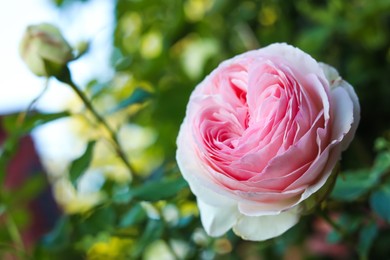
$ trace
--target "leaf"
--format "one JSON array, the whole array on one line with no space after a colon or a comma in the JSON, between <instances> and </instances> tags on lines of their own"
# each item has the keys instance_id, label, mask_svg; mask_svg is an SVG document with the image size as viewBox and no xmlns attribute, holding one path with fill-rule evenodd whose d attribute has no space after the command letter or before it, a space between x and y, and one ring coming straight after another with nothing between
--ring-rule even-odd
<instances>
[{"instance_id":1,"label":"leaf","mask_svg":"<svg viewBox=\"0 0 390 260\"><path fill-rule=\"evenodd\" d=\"M390 188L389 184L385 186L383 186L378 190L374 192L373 193L370 198L370 205L374 212L389 223L390 223Z\"/></svg>"},{"instance_id":2,"label":"leaf","mask_svg":"<svg viewBox=\"0 0 390 260\"><path fill-rule=\"evenodd\" d=\"M16 114L10 115L3 118L3 123L5 128L8 132L12 133L17 130L21 133L25 133L29 132L36 127L40 126L44 124L70 115L69 112L47 113L39 113L35 112L30 114L26 115L23 122L20 121L20 115Z\"/></svg>"},{"instance_id":3,"label":"leaf","mask_svg":"<svg viewBox=\"0 0 390 260\"><path fill-rule=\"evenodd\" d=\"M359 241L358 248L360 259L368 259L368 255L371 247L374 241L378 234L378 228L375 222L372 222L362 228L359 235Z\"/></svg>"},{"instance_id":4,"label":"leaf","mask_svg":"<svg viewBox=\"0 0 390 260\"><path fill-rule=\"evenodd\" d=\"M379 154L378 154L375 160L373 167L371 171L371 174L375 176L376 178L380 178L383 174L390 170L390 153L388 152L384 152Z\"/></svg>"},{"instance_id":5,"label":"leaf","mask_svg":"<svg viewBox=\"0 0 390 260\"><path fill-rule=\"evenodd\" d=\"M127 186L114 186L112 192L112 199L114 203L122 204L126 204L129 203L132 197L129 191L129 187ZM109 183L108 181L107 183Z\"/></svg>"},{"instance_id":6,"label":"leaf","mask_svg":"<svg viewBox=\"0 0 390 260\"><path fill-rule=\"evenodd\" d=\"M125 56L127 57L122 57L117 60L114 66L116 71L123 71L129 69L133 61L131 57L129 56Z\"/></svg>"},{"instance_id":7,"label":"leaf","mask_svg":"<svg viewBox=\"0 0 390 260\"><path fill-rule=\"evenodd\" d=\"M110 206L105 206L96 209L90 213L92 214L85 218L82 215L80 223L83 225L80 225L80 231L85 235L95 235L100 232L105 231L110 231L114 228L116 216L116 213L114 208Z\"/></svg>"},{"instance_id":8,"label":"leaf","mask_svg":"<svg viewBox=\"0 0 390 260\"><path fill-rule=\"evenodd\" d=\"M93 149L95 145L96 141L90 141L88 144L86 149L83 155L80 156L80 157L73 161L70 167L69 173L71 182L75 184L76 181L80 176L88 167L91 161L93 153Z\"/></svg>"},{"instance_id":9,"label":"leaf","mask_svg":"<svg viewBox=\"0 0 390 260\"><path fill-rule=\"evenodd\" d=\"M328 242L333 244L338 243L344 238L343 236L347 234L352 234L357 231L363 220L360 215L350 214L346 213L342 213L337 219L333 219L334 222L343 229L346 234L342 234L339 230L332 228L331 232L329 232L326 239Z\"/></svg>"},{"instance_id":10,"label":"leaf","mask_svg":"<svg viewBox=\"0 0 390 260\"><path fill-rule=\"evenodd\" d=\"M143 232L141 237L137 242L132 251L132 258L137 259L138 259L144 250L146 246L150 244L156 240L160 238L163 232L163 227L164 229L163 223L159 220L149 220L149 221L146 227Z\"/></svg>"},{"instance_id":11,"label":"leaf","mask_svg":"<svg viewBox=\"0 0 390 260\"><path fill-rule=\"evenodd\" d=\"M96 80L91 80L86 87L86 92L89 93L90 97L91 100L95 99L99 96L105 93L104 91L107 87L107 83L103 83Z\"/></svg>"},{"instance_id":12,"label":"leaf","mask_svg":"<svg viewBox=\"0 0 390 260\"><path fill-rule=\"evenodd\" d=\"M344 172L344 174L340 174L336 181L336 183L331 195L332 198L342 201L352 201L358 198L369 190L373 186L378 182L378 178L369 171L364 169L354 171Z\"/></svg>"},{"instance_id":13,"label":"leaf","mask_svg":"<svg viewBox=\"0 0 390 260\"><path fill-rule=\"evenodd\" d=\"M71 225L69 218L65 216L64 216L59 219L58 219L54 228L47 234L42 238L41 243L47 250L53 251L57 251L65 248L69 245L70 241Z\"/></svg>"},{"instance_id":14,"label":"leaf","mask_svg":"<svg viewBox=\"0 0 390 260\"><path fill-rule=\"evenodd\" d=\"M175 196L179 191L187 186L187 182L182 178L171 180L162 180L151 182L146 183L139 187L128 190L132 197L140 200L149 201L156 201L166 199L170 197Z\"/></svg>"},{"instance_id":15,"label":"leaf","mask_svg":"<svg viewBox=\"0 0 390 260\"><path fill-rule=\"evenodd\" d=\"M13 135L9 136L2 144L2 146L0 146L0 183L3 183L6 176L7 169L10 159L11 161L12 156L14 156L17 151L19 147L19 142L20 140L16 133Z\"/></svg>"},{"instance_id":16,"label":"leaf","mask_svg":"<svg viewBox=\"0 0 390 260\"><path fill-rule=\"evenodd\" d=\"M126 108L131 105L135 104L139 104L144 102L152 97L152 93L149 92L141 88L136 88L133 92L128 98L123 100L115 107L108 112L110 113L114 113L121 110Z\"/></svg>"},{"instance_id":17,"label":"leaf","mask_svg":"<svg viewBox=\"0 0 390 260\"><path fill-rule=\"evenodd\" d=\"M43 174L41 172L29 177L28 180L25 181L22 186L18 188L18 192L12 194L9 197L12 203L14 204L19 202L28 201L32 199L37 197L43 190L45 186L47 183Z\"/></svg>"},{"instance_id":18,"label":"leaf","mask_svg":"<svg viewBox=\"0 0 390 260\"><path fill-rule=\"evenodd\" d=\"M146 215L145 211L141 205L137 204L136 205L125 213L122 217L119 224L119 227L126 228L139 223L145 219L147 215Z\"/></svg>"},{"instance_id":19,"label":"leaf","mask_svg":"<svg viewBox=\"0 0 390 260\"><path fill-rule=\"evenodd\" d=\"M375 162L371 170L362 169L354 171L350 171L340 175L336 182L336 184L331 196L336 199L343 201L350 201L354 200L358 198L370 190L373 186L377 184L382 176L384 174L390 170L390 152L384 152L379 154L376 158Z\"/></svg>"}]
</instances>

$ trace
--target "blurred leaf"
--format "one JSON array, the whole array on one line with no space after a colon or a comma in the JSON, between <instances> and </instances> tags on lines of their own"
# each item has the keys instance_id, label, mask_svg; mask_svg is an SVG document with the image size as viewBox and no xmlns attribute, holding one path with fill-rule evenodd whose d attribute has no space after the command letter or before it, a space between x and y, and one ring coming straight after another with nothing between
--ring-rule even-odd
<instances>
[{"instance_id":1,"label":"blurred leaf","mask_svg":"<svg viewBox=\"0 0 390 260\"><path fill-rule=\"evenodd\" d=\"M146 227L143 231L141 238L138 240L131 253L133 258L138 259L144 251L145 247L150 244L154 241L160 238L163 232L163 227L164 229L163 223L159 220L154 220L150 219Z\"/></svg>"},{"instance_id":2,"label":"blurred leaf","mask_svg":"<svg viewBox=\"0 0 390 260\"><path fill-rule=\"evenodd\" d=\"M76 181L80 176L88 167L91 161L93 153L93 149L95 145L96 141L90 141L88 144L86 149L83 155L80 156L80 157L73 161L70 167L69 173L70 179L72 183L75 183Z\"/></svg>"},{"instance_id":3,"label":"blurred leaf","mask_svg":"<svg viewBox=\"0 0 390 260\"><path fill-rule=\"evenodd\" d=\"M0 146L0 183L3 183L6 176L6 175L8 164L14 154L16 153L19 146L19 142L20 140L16 133L13 135L9 136L2 144L2 146Z\"/></svg>"},{"instance_id":4,"label":"blurred leaf","mask_svg":"<svg viewBox=\"0 0 390 260\"><path fill-rule=\"evenodd\" d=\"M23 184L20 188L19 186L17 192L12 192L11 190L11 193L9 197L10 201L10 203L14 203L23 202L29 201L37 197L43 190L46 184L45 176L42 173L38 173L33 176L29 177Z\"/></svg>"},{"instance_id":5,"label":"blurred leaf","mask_svg":"<svg viewBox=\"0 0 390 260\"><path fill-rule=\"evenodd\" d=\"M166 199L170 197L174 196L181 190L187 186L187 182L181 177L173 180L162 180L151 182L146 183L143 185L133 189L129 189L130 196L137 199L147 201L156 201Z\"/></svg>"},{"instance_id":6,"label":"blurred leaf","mask_svg":"<svg viewBox=\"0 0 390 260\"><path fill-rule=\"evenodd\" d=\"M344 172L344 173L340 175L336 182L336 184L331 196L336 199L343 201L350 201L354 200L358 198L370 190L374 186L379 183L381 176L390 170L390 153L388 152L378 153L373 166L371 170L361 169L353 171Z\"/></svg>"},{"instance_id":7,"label":"blurred leaf","mask_svg":"<svg viewBox=\"0 0 390 260\"><path fill-rule=\"evenodd\" d=\"M371 207L374 211L376 213L382 218L388 222L390 223L390 184L382 186L379 190L378 190L374 192L373 193L370 198L370 203Z\"/></svg>"},{"instance_id":8,"label":"blurred leaf","mask_svg":"<svg viewBox=\"0 0 390 260\"><path fill-rule=\"evenodd\" d=\"M98 81L99 80L92 80L87 84L86 88L86 92L90 95L90 99L92 100L98 97L98 96L106 94L106 92L104 91L107 87L107 83L103 83Z\"/></svg>"},{"instance_id":9,"label":"blurred leaf","mask_svg":"<svg viewBox=\"0 0 390 260\"><path fill-rule=\"evenodd\" d=\"M113 192L112 198L113 202L120 204L124 204L129 203L132 197L129 191L129 187L127 186L114 186L113 190L112 194ZM109 183L108 181L107 183Z\"/></svg>"},{"instance_id":10,"label":"blurred leaf","mask_svg":"<svg viewBox=\"0 0 390 260\"><path fill-rule=\"evenodd\" d=\"M124 57L121 57L118 61L117 60L114 66L116 71L120 71L127 70L130 66L132 63L132 58L128 56Z\"/></svg>"},{"instance_id":11,"label":"blurred leaf","mask_svg":"<svg viewBox=\"0 0 390 260\"><path fill-rule=\"evenodd\" d=\"M383 174L390 170L390 153L388 152L382 152L384 153L379 153L376 158L372 169L371 172L371 174L375 176L376 178L380 178Z\"/></svg>"},{"instance_id":12,"label":"blurred leaf","mask_svg":"<svg viewBox=\"0 0 390 260\"><path fill-rule=\"evenodd\" d=\"M85 234L96 234L103 231L109 231L113 229L115 224L116 214L114 208L109 206L105 206L96 209L92 211L90 215L86 219L85 217L81 217L82 222L81 220L82 225L80 226L80 230Z\"/></svg>"},{"instance_id":13,"label":"blurred leaf","mask_svg":"<svg viewBox=\"0 0 390 260\"><path fill-rule=\"evenodd\" d=\"M11 212L10 213L12 216L13 220L20 230L21 229L27 228L31 221L31 216L32 214L27 207L20 205L19 204L16 208L15 205L8 205L7 212Z\"/></svg>"},{"instance_id":14,"label":"blurred leaf","mask_svg":"<svg viewBox=\"0 0 390 260\"><path fill-rule=\"evenodd\" d=\"M326 238L326 241L331 244L335 244L340 242L342 239L342 237L340 233L335 230L333 230L329 233L328 234Z\"/></svg>"},{"instance_id":15,"label":"blurred leaf","mask_svg":"<svg viewBox=\"0 0 390 260\"><path fill-rule=\"evenodd\" d=\"M135 104L139 104L144 102L152 97L152 93L149 92L141 88L136 88L132 94L126 99L122 100L119 104L110 111L109 112L109 113L113 113L121 110L126 108L131 105Z\"/></svg>"},{"instance_id":16,"label":"blurred leaf","mask_svg":"<svg viewBox=\"0 0 390 260\"><path fill-rule=\"evenodd\" d=\"M359 241L358 248L360 259L368 259L368 255L371 247L374 241L378 234L378 228L375 222L368 223L370 224L364 226L361 230L359 236Z\"/></svg>"},{"instance_id":17,"label":"blurred leaf","mask_svg":"<svg viewBox=\"0 0 390 260\"><path fill-rule=\"evenodd\" d=\"M70 244L71 224L69 218L65 216L62 216L57 222L54 228L47 234L42 238L41 242L42 246L46 248L48 250L53 251L60 250L68 246L69 242Z\"/></svg>"},{"instance_id":18,"label":"blurred leaf","mask_svg":"<svg viewBox=\"0 0 390 260\"><path fill-rule=\"evenodd\" d=\"M350 214L347 213L349 212L344 212L336 219L332 218L335 223L339 226L343 228L343 229L347 234L351 234L355 232L359 227L364 219L362 219L360 215ZM339 231L332 228L332 231L328 233L326 240L330 243L335 244L335 243L339 243L344 238L343 235Z\"/></svg>"},{"instance_id":19,"label":"blurred leaf","mask_svg":"<svg viewBox=\"0 0 390 260\"><path fill-rule=\"evenodd\" d=\"M351 201L355 200L368 191L371 187L377 183L377 178L367 170L363 169L360 170L344 172L338 176L335 186L331 194L332 198L343 201Z\"/></svg>"},{"instance_id":20,"label":"blurred leaf","mask_svg":"<svg viewBox=\"0 0 390 260\"><path fill-rule=\"evenodd\" d=\"M147 216L142 206L138 204L136 204L136 205L126 212L122 217L119 224L119 227L124 228L126 228L139 223L144 220Z\"/></svg>"},{"instance_id":21,"label":"blurred leaf","mask_svg":"<svg viewBox=\"0 0 390 260\"><path fill-rule=\"evenodd\" d=\"M15 114L7 116L3 118L3 124L5 128L8 132L12 133L17 130L21 133L25 133L29 132L36 127L40 126L44 124L70 115L68 112L48 113L42 113L34 112L27 114L22 122L19 114Z\"/></svg>"}]
</instances>

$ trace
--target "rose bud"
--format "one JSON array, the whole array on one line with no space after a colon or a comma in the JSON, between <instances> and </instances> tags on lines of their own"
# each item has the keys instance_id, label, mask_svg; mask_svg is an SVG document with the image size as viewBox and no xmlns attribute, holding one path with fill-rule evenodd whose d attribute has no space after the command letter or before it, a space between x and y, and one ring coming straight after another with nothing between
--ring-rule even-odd
<instances>
[{"instance_id":1,"label":"rose bud","mask_svg":"<svg viewBox=\"0 0 390 260\"><path fill-rule=\"evenodd\" d=\"M177 140L177 161L182 174L196 196L203 226L210 236L220 236L231 229L243 239L259 241L275 237L282 234L297 223L300 216L308 210L316 197L321 198L328 193L327 183L334 180L332 173L341 156L341 152L347 148L354 136L360 117L360 108L358 99L352 86L342 79L334 68L318 62L299 49L283 43L278 43L256 50L250 51L223 62L197 86L191 95L184 120L181 126ZM326 191L319 191L323 186Z\"/></svg>"},{"instance_id":2,"label":"rose bud","mask_svg":"<svg viewBox=\"0 0 390 260\"><path fill-rule=\"evenodd\" d=\"M20 55L31 71L38 76L55 76L61 73L69 61L73 59L72 49L68 43L63 37L59 29L51 24L44 23L36 25L32 25L27 28L20 44Z\"/></svg>"}]
</instances>

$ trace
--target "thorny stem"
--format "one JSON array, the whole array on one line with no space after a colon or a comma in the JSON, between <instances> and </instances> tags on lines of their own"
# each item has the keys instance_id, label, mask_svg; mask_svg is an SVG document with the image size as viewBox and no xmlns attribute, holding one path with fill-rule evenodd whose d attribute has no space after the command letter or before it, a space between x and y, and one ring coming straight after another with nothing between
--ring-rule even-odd
<instances>
[{"instance_id":1,"label":"thorny stem","mask_svg":"<svg viewBox=\"0 0 390 260\"><path fill-rule=\"evenodd\" d=\"M108 132L112 141L115 151L120 158L131 173L135 175L135 171L127 158L125 153L119 142L117 135L104 118L100 115L87 97L76 85L72 80L70 76L70 73L68 69L66 69L63 75L56 78L69 85L75 92L82 101L87 108L93 115L99 123L101 123Z\"/></svg>"}]
</instances>

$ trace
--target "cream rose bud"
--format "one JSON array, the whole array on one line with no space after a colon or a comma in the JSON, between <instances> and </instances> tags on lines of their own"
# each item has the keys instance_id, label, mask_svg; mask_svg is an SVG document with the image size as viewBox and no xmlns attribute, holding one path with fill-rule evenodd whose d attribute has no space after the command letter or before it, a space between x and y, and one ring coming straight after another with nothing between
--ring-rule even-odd
<instances>
[{"instance_id":1,"label":"cream rose bud","mask_svg":"<svg viewBox=\"0 0 390 260\"><path fill-rule=\"evenodd\" d=\"M358 99L352 87L340 77L334 68L316 61L310 56L299 49L285 44L276 43L257 50L250 51L223 62L195 88L189 100L185 118L181 126L177 140L177 161L183 176L188 182L192 191L196 195L203 226L210 236L219 236L231 229L239 236L248 240L264 240L280 235L297 223L301 214L319 198L323 196L333 180L332 171L340 158L341 152L347 148L355 133L360 117L360 109Z\"/></svg>"},{"instance_id":2,"label":"cream rose bud","mask_svg":"<svg viewBox=\"0 0 390 260\"><path fill-rule=\"evenodd\" d=\"M56 76L61 72L69 61L73 59L72 49L68 43L63 37L59 29L51 24L44 23L36 25L32 25L27 28L20 44L20 55L31 71L38 76Z\"/></svg>"}]
</instances>

